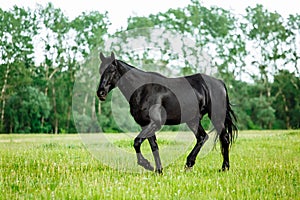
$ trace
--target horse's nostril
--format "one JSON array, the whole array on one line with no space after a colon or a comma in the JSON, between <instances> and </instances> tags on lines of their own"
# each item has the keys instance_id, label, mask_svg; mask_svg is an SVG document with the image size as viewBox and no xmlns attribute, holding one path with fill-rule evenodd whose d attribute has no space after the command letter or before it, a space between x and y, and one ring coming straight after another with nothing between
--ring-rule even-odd
<instances>
[{"instance_id":1,"label":"horse's nostril","mask_svg":"<svg viewBox=\"0 0 300 200\"><path fill-rule=\"evenodd\" d=\"M105 100L106 92L103 90L97 92L97 96L98 96L100 100Z\"/></svg>"},{"instance_id":2,"label":"horse's nostril","mask_svg":"<svg viewBox=\"0 0 300 200\"><path fill-rule=\"evenodd\" d=\"M105 95L105 91L100 91L99 94L100 96L104 96Z\"/></svg>"}]
</instances>

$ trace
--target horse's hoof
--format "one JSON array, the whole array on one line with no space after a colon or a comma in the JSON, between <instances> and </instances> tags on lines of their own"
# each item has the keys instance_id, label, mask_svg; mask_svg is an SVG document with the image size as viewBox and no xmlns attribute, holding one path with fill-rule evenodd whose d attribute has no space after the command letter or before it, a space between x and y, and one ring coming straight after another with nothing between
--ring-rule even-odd
<instances>
[{"instance_id":1,"label":"horse's hoof","mask_svg":"<svg viewBox=\"0 0 300 200\"><path fill-rule=\"evenodd\" d=\"M154 171L154 167L149 163L149 164L144 165L140 165L143 167L147 170L152 171Z\"/></svg>"},{"instance_id":2,"label":"horse's hoof","mask_svg":"<svg viewBox=\"0 0 300 200\"><path fill-rule=\"evenodd\" d=\"M229 171L230 166L228 161L224 161L222 165L222 171Z\"/></svg>"},{"instance_id":3,"label":"horse's hoof","mask_svg":"<svg viewBox=\"0 0 300 200\"><path fill-rule=\"evenodd\" d=\"M160 175L163 175L163 169L162 168L160 169L156 169L155 172Z\"/></svg>"},{"instance_id":4,"label":"horse's hoof","mask_svg":"<svg viewBox=\"0 0 300 200\"><path fill-rule=\"evenodd\" d=\"M138 162L138 166L139 165L146 169L146 170L153 171L154 171L154 167L151 165L149 161L145 160L143 161Z\"/></svg>"},{"instance_id":5,"label":"horse's hoof","mask_svg":"<svg viewBox=\"0 0 300 200\"><path fill-rule=\"evenodd\" d=\"M144 167L145 169L150 171L154 171L154 167L150 165L148 165Z\"/></svg>"},{"instance_id":6,"label":"horse's hoof","mask_svg":"<svg viewBox=\"0 0 300 200\"><path fill-rule=\"evenodd\" d=\"M187 165L185 165L185 171L187 172L192 171L193 167L192 166L190 167Z\"/></svg>"},{"instance_id":7,"label":"horse's hoof","mask_svg":"<svg viewBox=\"0 0 300 200\"><path fill-rule=\"evenodd\" d=\"M219 169L219 172L224 172L229 171L229 167L222 167L222 169Z\"/></svg>"}]
</instances>

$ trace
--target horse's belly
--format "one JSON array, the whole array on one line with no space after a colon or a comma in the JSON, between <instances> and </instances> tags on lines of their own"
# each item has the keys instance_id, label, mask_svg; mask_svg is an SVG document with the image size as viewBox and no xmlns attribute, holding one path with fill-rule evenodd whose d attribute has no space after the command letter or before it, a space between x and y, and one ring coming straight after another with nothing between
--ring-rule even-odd
<instances>
[{"instance_id":1,"label":"horse's belly","mask_svg":"<svg viewBox=\"0 0 300 200\"><path fill-rule=\"evenodd\" d=\"M177 119L167 119L165 123L165 125L177 125L182 123L180 119L176 118Z\"/></svg>"},{"instance_id":2,"label":"horse's belly","mask_svg":"<svg viewBox=\"0 0 300 200\"><path fill-rule=\"evenodd\" d=\"M143 127L144 126L148 125L150 123L150 119L148 111L146 110L133 109L132 111L131 109L131 114L136 122L137 123L141 126Z\"/></svg>"},{"instance_id":3,"label":"horse's belly","mask_svg":"<svg viewBox=\"0 0 300 200\"><path fill-rule=\"evenodd\" d=\"M190 104L191 105L182 105L177 102L176 105L172 105L173 103L168 104L164 105L165 113L166 111L167 115L165 122L166 125L175 125L183 123L185 123L192 120L197 116L199 115L198 108L198 107L199 106Z\"/></svg>"}]
</instances>

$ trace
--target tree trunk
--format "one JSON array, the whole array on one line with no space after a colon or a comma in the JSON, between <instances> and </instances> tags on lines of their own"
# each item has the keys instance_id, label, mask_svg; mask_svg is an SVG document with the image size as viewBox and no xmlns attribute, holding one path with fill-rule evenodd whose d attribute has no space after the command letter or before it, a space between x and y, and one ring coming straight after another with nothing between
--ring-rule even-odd
<instances>
[{"instance_id":1,"label":"tree trunk","mask_svg":"<svg viewBox=\"0 0 300 200\"><path fill-rule=\"evenodd\" d=\"M60 68L56 68L48 77L49 72L49 68L50 67L46 66L46 76L45 74L47 84L50 82L50 81L54 75L59 69ZM52 100L54 97L53 104L55 104L55 115L56 113L56 106L55 93L55 89L53 85L52 94L53 92L53 96ZM46 85L46 87L44 93L47 98L48 96L48 92L49 88L48 85ZM44 116L42 116L41 122L41 126L43 130L44 124L44 120L45 122ZM57 131L56 129L55 133L57 134L58 129ZM58 124L58 120L57 122L54 122ZM54 117L57 118L57 116Z\"/></svg>"},{"instance_id":2,"label":"tree trunk","mask_svg":"<svg viewBox=\"0 0 300 200\"><path fill-rule=\"evenodd\" d=\"M1 95L2 105L0 112L1 112L1 121L0 128L2 129L4 126L4 122L5 110L6 100L5 95L7 84L8 77L10 70L10 65L7 65L5 74L4 79L3 88L2 86Z\"/></svg>"},{"instance_id":3,"label":"tree trunk","mask_svg":"<svg viewBox=\"0 0 300 200\"><path fill-rule=\"evenodd\" d=\"M88 93L86 93L84 101L84 105L85 105L87 105L88 99ZM83 115L86 115L86 110L85 106L83 108Z\"/></svg>"},{"instance_id":4,"label":"tree trunk","mask_svg":"<svg viewBox=\"0 0 300 200\"><path fill-rule=\"evenodd\" d=\"M101 108L101 103L102 102L98 101L98 113L100 116L102 111Z\"/></svg>"},{"instance_id":5,"label":"tree trunk","mask_svg":"<svg viewBox=\"0 0 300 200\"><path fill-rule=\"evenodd\" d=\"M96 101L94 100L96 99L94 96L92 104L92 119L94 120L96 116L96 104L95 106Z\"/></svg>"},{"instance_id":6,"label":"tree trunk","mask_svg":"<svg viewBox=\"0 0 300 200\"><path fill-rule=\"evenodd\" d=\"M53 103L54 117L54 133L57 134L58 134L58 123L57 112L56 101L55 94L56 96L56 91L54 86L53 84L52 91L52 99Z\"/></svg>"},{"instance_id":7,"label":"tree trunk","mask_svg":"<svg viewBox=\"0 0 300 200\"><path fill-rule=\"evenodd\" d=\"M44 124L45 118L44 120L44 116L42 116L41 121L41 128L42 130L40 131L43 131ZM48 86L46 86L44 93L46 97L48 97L48 93L47 95L48 90Z\"/></svg>"},{"instance_id":8,"label":"tree trunk","mask_svg":"<svg viewBox=\"0 0 300 200\"><path fill-rule=\"evenodd\" d=\"M44 119L45 121L44 116L42 116L41 121L41 127L43 132L44 123ZM44 93L47 98L48 96L48 86L47 84L44 92ZM48 70L49 72L48 68L49 69L46 65L46 79L48 76ZM47 80L46 84L50 83L49 82L49 80Z\"/></svg>"},{"instance_id":9,"label":"tree trunk","mask_svg":"<svg viewBox=\"0 0 300 200\"><path fill-rule=\"evenodd\" d=\"M67 121L66 130L68 134L70 132L69 128L70 130L70 126L71 114L71 105L68 106L67 119Z\"/></svg>"},{"instance_id":10,"label":"tree trunk","mask_svg":"<svg viewBox=\"0 0 300 200\"><path fill-rule=\"evenodd\" d=\"M72 105L73 88L74 87L72 87L70 88L69 89L69 99L71 100L70 104L68 104L67 118L67 122L66 129L69 134L70 130L70 123L71 119ZM74 78L75 80L74 73L75 73L72 67L70 70L70 81L72 84L73 85L75 81ZM73 64L70 64L70 66L73 66Z\"/></svg>"},{"instance_id":11,"label":"tree trunk","mask_svg":"<svg viewBox=\"0 0 300 200\"><path fill-rule=\"evenodd\" d=\"M290 124L289 109L287 103L287 101L285 96L282 92L282 96L284 103L285 117L286 128L289 129L290 129Z\"/></svg>"}]
</instances>

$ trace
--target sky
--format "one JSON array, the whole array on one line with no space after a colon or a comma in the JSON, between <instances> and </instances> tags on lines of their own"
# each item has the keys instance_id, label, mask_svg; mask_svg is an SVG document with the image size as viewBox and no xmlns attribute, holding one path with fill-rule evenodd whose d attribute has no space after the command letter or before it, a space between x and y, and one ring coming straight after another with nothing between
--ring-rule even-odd
<instances>
[{"instance_id":1,"label":"sky","mask_svg":"<svg viewBox=\"0 0 300 200\"><path fill-rule=\"evenodd\" d=\"M186 7L190 2L190 0L128 0L124 1L118 0L86 0L84 1L80 0L76 1L62 0L51 0L47 1L43 0L0 0L0 8L7 10L15 5L23 7L27 7L34 8L36 4L44 5L48 2L52 2L56 8L61 8L66 15L72 19L79 15L85 11L98 11L103 12L107 11L109 19L112 24L110 28L109 32L112 33L121 27L126 27L127 19L130 16L146 16L152 13L153 14L160 12L166 11L170 8ZM243 14L246 7L250 6L252 7L259 3L269 10L272 11L276 11L286 18L290 14L300 13L300 3L296 3L296 0L251 0L247 1L241 0L202 0L202 5L209 6L217 6L231 10L236 14Z\"/></svg>"}]
</instances>

